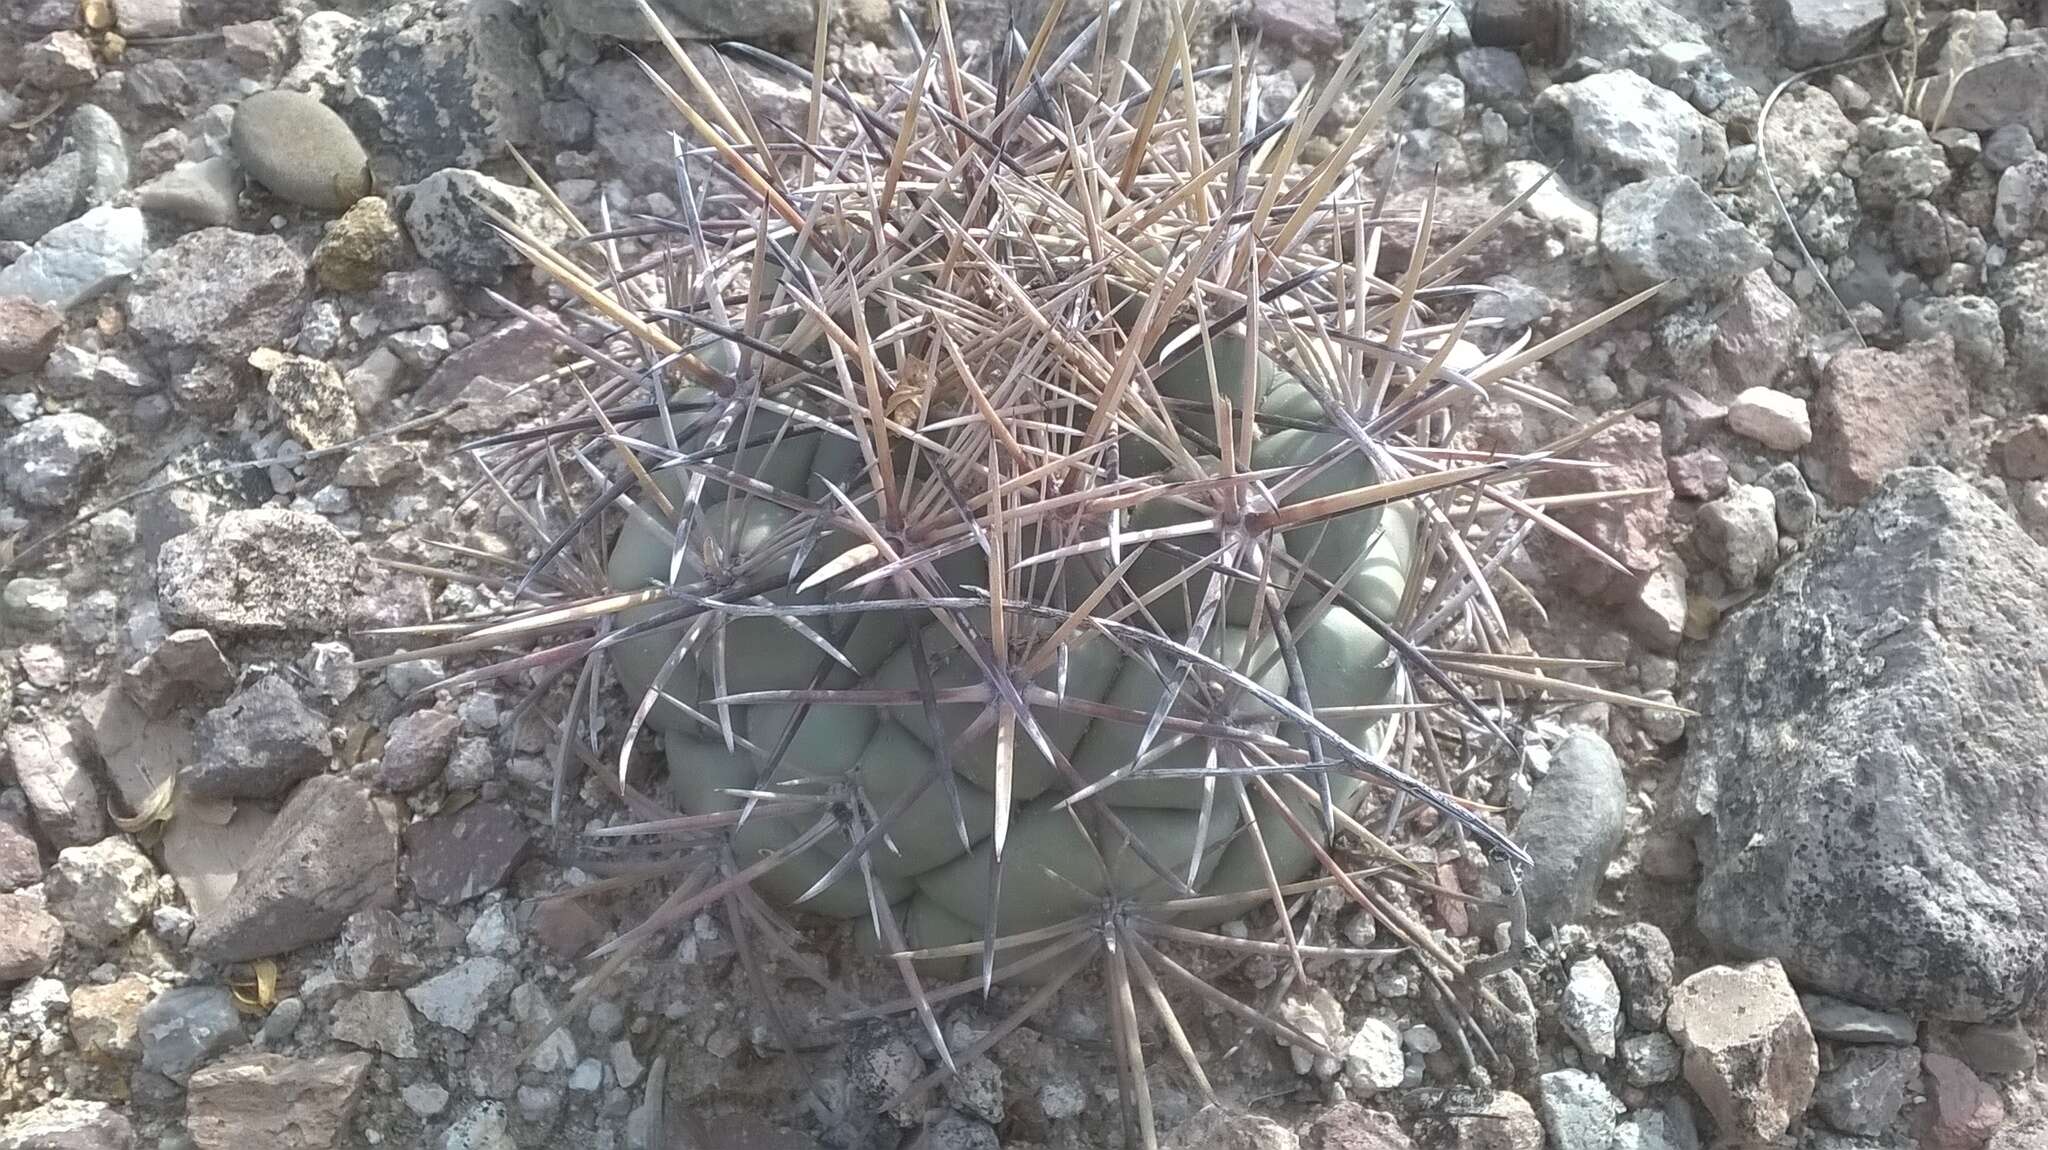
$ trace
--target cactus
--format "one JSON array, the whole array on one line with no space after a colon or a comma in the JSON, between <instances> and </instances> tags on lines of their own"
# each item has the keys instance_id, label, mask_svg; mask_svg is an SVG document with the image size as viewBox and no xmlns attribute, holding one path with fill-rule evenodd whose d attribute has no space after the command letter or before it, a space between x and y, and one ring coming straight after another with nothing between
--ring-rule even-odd
<instances>
[{"instance_id":1,"label":"cactus","mask_svg":"<svg viewBox=\"0 0 2048 1150\"><path fill-rule=\"evenodd\" d=\"M1314 1039L1228 996L1166 951L1170 944L1288 960L1368 954L1298 937L1305 894L1329 888L1367 908L1449 985L1464 962L1375 891L1420 880L1384 837L1446 831L1514 868L1528 861L1472 797L1521 751L1518 717L1533 697L1619 698L1545 673L1554 663L1513 653L1489 583L1532 530L1577 538L1516 492L1597 428L1518 456L1485 455L1457 446L1474 400L1565 407L1518 378L1520 369L1649 298L1645 292L1541 344L1481 352L1454 276L1462 248L1435 250L1430 211L1405 221L1406 266L1376 267L1386 229L1357 158L1422 47L1417 44L1325 159L1295 165L1359 66L1354 48L1319 95L1266 124L1244 60L1190 75L1184 28L1158 71L1142 76L1123 62L1133 20L1104 17L1064 49L1020 37L1009 73L977 77L957 53L940 6L918 69L872 106L816 74L808 124L765 124L724 103L665 31L683 88L647 74L693 135L678 161L683 217L613 226L552 250L505 221L503 236L563 289L563 319L505 304L559 334L577 360L550 377L578 397L576 409L470 447L535 531L537 557L500 614L426 653L491 656L459 680L516 679L559 698L558 773L590 766L635 812L599 840L677 852L680 883L654 918L603 947L600 980L672 924L712 908L767 936L792 909L848 919L904 983L903 998L851 1016L902 1010L919 1019L948 1070L1002 1037L1087 969L1102 981L1135 1140L1154 1141L1137 1009L1157 1011L1189 1081L1214 1096L1166 991L1198 994L1284 1042L1319 1050ZM1023 1004L974 1049L949 1050L936 1007L1015 979ZM666 767L668 796L643 793L632 774L652 746ZM1246 938L1213 928L1265 909L1274 923ZM653 249L640 264L620 264L621 235ZM1221 114L1202 116L1196 89L1222 95ZM732 45L762 67L795 67Z\"/></svg>"}]
</instances>

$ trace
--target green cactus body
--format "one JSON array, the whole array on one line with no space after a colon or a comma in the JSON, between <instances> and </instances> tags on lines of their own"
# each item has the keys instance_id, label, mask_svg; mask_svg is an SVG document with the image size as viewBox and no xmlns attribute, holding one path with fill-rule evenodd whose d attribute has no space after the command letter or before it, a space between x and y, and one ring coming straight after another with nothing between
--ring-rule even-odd
<instances>
[{"instance_id":1,"label":"green cactus body","mask_svg":"<svg viewBox=\"0 0 2048 1150\"><path fill-rule=\"evenodd\" d=\"M832 639L851 667L827 660L821 647L783 619L759 616L728 621L716 641L701 629L685 657L671 657L692 626L687 619L610 646L610 657L629 699L639 702L665 669L661 695L647 717L664 742L676 804L691 815L738 809L734 788L820 791L853 780L876 811L909 801L869 860L879 889L897 906L914 946L942 946L979 939L992 896L1002 934L1044 927L1087 911L1112 891L1136 900L1164 899L1174 892L1121 838L1084 825L1084 806L1063 804L1076 783L1020 731L1016 741L1008 836L999 894L991 891L990 855L997 811L995 732L980 701L938 703L936 731L923 705L772 702L728 707L734 746L724 743L711 700L754 692L824 689L911 692L919 686L916 643L940 692L983 682L977 664L927 611L877 610L804 616L807 626L843 630ZM1231 781L1192 775L1240 748L1226 741L1162 727L1134 770L1148 717L1176 678L1175 719L1200 720L1221 708L1237 722L1304 748L1304 734L1231 684L1083 627L1032 681L1045 692L1031 710L1050 747L1087 783L1128 768L1100 797L1152 858L1206 895L1264 890L1261 843L1280 882L1299 878L1315 864L1311 850L1269 800L1250 804L1260 825L1252 836ZM1254 638L1256 589L1235 579L1201 651L1282 696L1305 694L1343 739L1377 754L1389 722L1363 709L1395 702L1402 692L1398 662L1361 612L1396 618L1416 562L1416 511L1408 502L1359 510L1280 532L1277 548L1315 577L1275 571L1269 601L1283 604L1305 684L1292 684L1270 621ZM721 565L703 557L778 553L785 572L798 555L799 516L766 499L707 482L672 579L676 531L643 507L630 516L609 558L608 579L615 589L719 586ZM1290 427L1263 430L1253 449L1254 467L1301 471L1280 506L1368 486L1376 476L1334 431L1303 429L1321 410L1299 384L1259 356L1260 413L1286 412ZM863 484L867 471L853 442L759 413L746 441L779 440L740 452L737 470L790 495L816 500ZM756 888L783 904L794 902L831 869L845 843L829 839L769 873ZM742 863L791 843L813 816L750 816L733 838ZM1161 634L1184 637L1200 611L1202 579L1164 590L1147 605ZM1200 349L1157 377L1160 393L1206 411L1212 387ZM851 870L802 903L823 915L866 919L871 908L863 879ZM1059 575L1040 567L1041 606L1072 608L1102 573L1076 562ZM1185 566L1168 547L1153 547L1125 575L1134 595L1169 584ZM988 584L981 553L964 549L940 565L954 595ZM781 607L893 596L886 582L858 592L779 590L768 597ZM1223 394L1241 389L1244 341L1218 338L1210 348ZM1195 512L1164 499L1138 505L1128 522L1132 532L1196 518ZM1049 635L1061 617L1055 610L1010 614L1012 640ZM810 540L800 573L816 571L858 541L850 536ZM1302 826L1321 825L1316 801L1285 780L1277 788ZM947 787L934 785L941 739L950 745L964 844ZM1334 770L1328 776L1332 798L1354 809L1365 784ZM674 604L662 600L621 614L617 629L658 618ZM656 482L680 506L683 473L665 469ZM1215 420L1188 418L1185 430L1213 441ZM1215 536L1180 539L1186 551L1214 551ZM1186 921L1229 917L1241 908L1186 914ZM769 759L788 733L788 746L771 774ZM985 610L967 633L988 635Z\"/></svg>"}]
</instances>

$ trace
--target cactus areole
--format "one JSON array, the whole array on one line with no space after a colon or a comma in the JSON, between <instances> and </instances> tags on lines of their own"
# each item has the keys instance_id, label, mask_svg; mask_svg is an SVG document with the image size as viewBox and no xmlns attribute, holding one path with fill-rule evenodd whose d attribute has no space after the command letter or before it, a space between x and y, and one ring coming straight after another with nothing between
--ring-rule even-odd
<instances>
[{"instance_id":1,"label":"cactus areole","mask_svg":"<svg viewBox=\"0 0 2048 1150\"><path fill-rule=\"evenodd\" d=\"M1181 469L1142 436L1128 434L1118 474L1096 466L1084 500L1029 474L1061 439L1084 436L1088 413L1050 389L1010 388L1019 430L1039 424L1036 451L991 435L973 396L921 395L917 436L899 436L889 460L867 458L860 435L795 402L754 404L749 428L702 418L680 432L683 457L721 457L732 469L692 491L689 466L654 471L663 499L638 499L608 556L613 589L670 591L619 615L610 657L619 679L665 747L675 803L694 816L758 805L732 839L740 864L775 858L754 885L771 899L835 916L867 918L879 889L916 946L943 946L979 939L990 920L1006 936L1063 922L1114 895L1142 901L1261 891L1307 873L1331 812L1356 809L1402 693L1402 668L1384 635L1408 598L1417 563L1417 504L1397 499L1324 516L1318 503L1372 488L1379 473L1354 440L1327 426L1309 389L1262 353L1247 372L1245 339L1233 335L1190 345L1152 379L1165 408L1194 413L1173 430ZM889 537L876 495L882 487L976 509L924 538ZM1245 484L1218 485L1216 396L1239 394L1255 377L1257 419L1227 428L1251 445ZM857 866L846 865L848 834L804 842L818 815L796 797L829 797L854 838L879 825ZM991 511L990 475L1032 496ZM712 392L680 396L679 408L731 412ZM1222 901L1181 916L1216 921L1246 908ZM991 579L1004 579L1001 620L991 612ZM957 470L944 488L931 477L935 459ZM718 605L677 618L679 602Z\"/></svg>"}]
</instances>

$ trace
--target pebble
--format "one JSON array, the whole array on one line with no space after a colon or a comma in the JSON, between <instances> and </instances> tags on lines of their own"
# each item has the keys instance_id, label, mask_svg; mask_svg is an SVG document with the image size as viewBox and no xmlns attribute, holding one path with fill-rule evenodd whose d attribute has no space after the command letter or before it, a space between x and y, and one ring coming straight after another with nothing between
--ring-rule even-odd
<instances>
[{"instance_id":1,"label":"pebble","mask_svg":"<svg viewBox=\"0 0 2048 1150\"><path fill-rule=\"evenodd\" d=\"M1909 1087L1916 1082L1920 1069L1920 1052L1912 1046L1858 1046L1845 1050L1833 1068L1819 1078L1813 1098L1814 1110L1827 1125L1845 1133L1869 1136L1882 1135L1904 1107Z\"/></svg>"},{"instance_id":2,"label":"pebble","mask_svg":"<svg viewBox=\"0 0 2048 1150\"><path fill-rule=\"evenodd\" d=\"M428 1118L438 1115L445 1110L450 1098L449 1092L438 1084L427 1082L411 1083L401 1089L400 1096L407 1108L421 1117Z\"/></svg>"},{"instance_id":3,"label":"pebble","mask_svg":"<svg viewBox=\"0 0 2048 1150\"><path fill-rule=\"evenodd\" d=\"M52 717L34 721L10 723L4 731L4 748L16 784L24 792L39 831L58 848L96 842L105 835L106 824L100 794L69 725Z\"/></svg>"},{"instance_id":4,"label":"pebble","mask_svg":"<svg viewBox=\"0 0 2048 1150\"><path fill-rule=\"evenodd\" d=\"M1681 1065L1681 1053L1676 1043L1667 1034L1656 1032L1628 1037L1620 1046L1620 1055L1624 1076L1630 1085L1645 1088L1669 1082L1678 1077Z\"/></svg>"},{"instance_id":5,"label":"pebble","mask_svg":"<svg viewBox=\"0 0 2048 1150\"><path fill-rule=\"evenodd\" d=\"M406 228L421 256L458 283L495 283L505 267L522 262L522 258L499 238L486 206L544 244L554 244L569 238L568 226L537 192L503 183L477 171L455 168L435 172L414 186L404 217Z\"/></svg>"},{"instance_id":6,"label":"pebble","mask_svg":"<svg viewBox=\"0 0 2048 1150\"><path fill-rule=\"evenodd\" d=\"M1694 179L1681 174L1644 179L1616 190L1603 201L1599 230L1600 244L1607 266L1623 291L1636 292L1669 281L1664 294L1673 300L1713 294L1770 262L1770 252L1745 226L1729 218Z\"/></svg>"},{"instance_id":7,"label":"pebble","mask_svg":"<svg viewBox=\"0 0 2048 1150\"><path fill-rule=\"evenodd\" d=\"M436 781L444 770L461 730L460 720L453 714L430 710L416 712L401 719L392 727L377 773L377 783L380 788L397 793L411 793Z\"/></svg>"},{"instance_id":8,"label":"pebble","mask_svg":"<svg viewBox=\"0 0 2048 1150\"><path fill-rule=\"evenodd\" d=\"M137 271L127 300L130 331L143 345L164 360L188 363L201 352L235 364L259 348L280 346L296 330L304 304L306 267L299 253L281 236L252 234L225 227L209 227L188 233L148 256Z\"/></svg>"},{"instance_id":9,"label":"pebble","mask_svg":"<svg viewBox=\"0 0 2048 1150\"><path fill-rule=\"evenodd\" d=\"M454 905L499 887L524 858L532 840L521 816L502 803L482 801L412 824L405 832L409 874L418 897L439 905Z\"/></svg>"},{"instance_id":10,"label":"pebble","mask_svg":"<svg viewBox=\"0 0 2048 1150\"><path fill-rule=\"evenodd\" d=\"M1751 387L1738 394L1729 404L1727 419L1730 430L1776 451L1795 452L1812 440L1812 429L1805 400L1765 387Z\"/></svg>"},{"instance_id":11,"label":"pebble","mask_svg":"<svg viewBox=\"0 0 2048 1150\"><path fill-rule=\"evenodd\" d=\"M104 292L142 266L150 251L148 225L140 208L101 205L43 234L28 252L0 270L0 296L18 295L65 310Z\"/></svg>"},{"instance_id":12,"label":"pebble","mask_svg":"<svg viewBox=\"0 0 2048 1150\"><path fill-rule=\"evenodd\" d=\"M1813 1035L1781 965L1774 958L1739 967L1715 966L1692 975L1675 988L1665 1022L1685 1052L1685 1079L1705 1103L1723 1138L1768 1142L1782 1135L1810 1103L1818 1073L1818 1053Z\"/></svg>"},{"instance_id":13,"label":"pebble","mask_svg":"<svg viewBox=\"0 0 2048 1150\"><path fill-rule=\"evenodd\" d=\"M1779 528L1786 536L1803 537L1813 528L1818 512L1818 502L1799 467L1790 461L1777 465L1758 479L1757 484L1772 493Z\"/></svg>"},{"instance_id":14,"label":"pebble","mask_svg":"<svg viewBox=\"0 0 2048 1150\"><path fill-rule=\"evenodd\" d=\"M1405 1062L1400 1034L1382 1020L1368 1018L1361 1023L1344 1050L1343 1082L1354 1095L1369 1096L1380 1091L1396 1089L1402 1085L1405 1075Z\"/></svg>"},{"instance_id":15,"label":"pebble","mask_svg":"<svg viewBox=\"0 0 2048 1150\"><path fill-rule=\"evenodd\" d=\"M87 944L105 947L121 942L142 922L156 896L157 872L151 860L123 837L114 836L88 846L69 847L61 852L45 883L50 911L62 922L69 936Z\"/></svg>"},{"instance_id":16,"label":"pebble","mask_svg":"<svg viewBox=\"0 0 2048 1150\"><path fill-rule=\"evenodd\" d=\"M27 373L41 368L57 346L64 327L63 311L38 301L21 295L0 295L0 374Z\"/></svg>"},{"instance_id":17,"label":"pebble","mask_svg":"<svg viewBox=\"0 0 2048 1150\"><path fill-rule=\"evenodd\" d=\"M366 991L342 1000L332 1011L329 1028L330 1036L342 1042L404 1059L419 1058L421 1054L411 1011L404 996L394 991Z\"/></svg>"},{"instance_id":18,"label":"pebble","mask_svg":"<svg viewBox=\"0 0 2048 1150\"><path fill-rule=\"evenodd\" d=\"M340 218L328 224L312 258L312 265L323 286L335 292L366 292L375 289L383 276L406 258L406 242L397 216L389 200L379 196L365 196L354 203Z\"/></svg>"},{"instance_id":19,"label":"pebble","mask_svg":"<svg viewBox=\"0 0 2048 1150\"><path fill-rule=\"evenodd\" d=\"M230 139L235 156L254 179L281 199L321 212L342 212L371 191L367 155L344 120L318 98L300 91L274 90L251 95L238 106Z\"/></svg>"},{"instance_id":20,"label":"pebble","mask_svg":"<svg viewBox=\"0 0 2048 1150\"><path fill-rule=\"evenodd\" d=\"M98 77L98 64L90 42L76 31L56 31L19 49L19 76L33 87L51 90L75 89L91 85Z\"/></svg>"},{"instance_id":21,"label":"pebble","mask_svg":"<svg viewBox=\"0 0 2048 1150\"><path fill-rule=\"evenodd\" d=\"M215 1055L244 1041L239 1012L235 1009L233 994L226 986L190 986L162 991L141 1013L139 1020L143 1067L181 1083Z\"/></svg>"},{"instance_id":22,"label":"pebble","mask_svg":"<svg viewBox=\"0 0 2048 1150\"><path fill-rule=\"evenodd\" d=\"M1589 729L1574 729L1552 754L1549 773L1539 780L1515 828L1515 839L1537 859L1522 884L1532 930L1579 921L1590 911L1601 879L1622 838L1627 792L1619 761L1606 741Z\"/></svg>"},{"instance_id":23,"label":"pebble","mask_svg":"<svg viewBox=\"0 0 2048 1150\"><path fill-rule=\"evenodd\" d=\"M1734 484L1728 494L1703 506L1695 522L1694 540L1702 555L1724 572L1730 589L1745 592L1776 567L1779 555L1777 543L1777 521L1774 497L1768 489L1756 485Z\"/></svg>"},{"instance_id":24,"label":"pebble","mask_svg":"<svg viewBox=\"0 0 2048 1150\"><path fill-rule=\"evenodd\" d=\"M275 798L326 769L334 750L326 718L306 705L296 689L284 675L270 674L258 679L203 717L195 727L198 758L184 773L183 784L190 793L205 798Z\"/></svg>"},{"instance_id":25,"label":"pebble","mask_svg":"<svg viewBox=\"0 0 2048 1150\"><path fill-rule=\"evenodd\" d=\"M355 401L340 372L333 364L306 356L292 355L264 349L250 358L253 365L266 373L266 390L281 415L286 431L297 441L314 450L325 450L354 440L360 435Z\"/></svg>"},{"instance_id":26,"label":"pebble","mask_svg":"<svg viewBox=\"0 0 2048 1150\"><path fill-rule=\"evenodd\" d=\"M81 1052L100 1059L132 1061L141 1055L140 1022L142 1011L156 996L157 988L150 978L130 972L105 985L82 985L72 991L69 1002L69 1029L74 1042Z\"/></svg>"}]
</instances>

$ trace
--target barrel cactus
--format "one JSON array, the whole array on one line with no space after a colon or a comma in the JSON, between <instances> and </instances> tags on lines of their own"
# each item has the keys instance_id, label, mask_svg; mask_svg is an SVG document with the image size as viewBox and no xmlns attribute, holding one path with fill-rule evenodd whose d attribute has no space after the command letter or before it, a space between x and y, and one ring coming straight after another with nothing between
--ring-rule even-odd
<instances>
[{"instance_id":1,"label":"barrel cactus","mask_svg":"<svg viewBox=\"0 0 2048 1150\"><path fill-rule=\"evenodd\" d=\"M1417 878L1394 840L1426 832L1475 844L1511 872L1527 860L1476 798L1518 759L1525 702L1548 691L1602 694L1547 675L1545 660L1513 653L1490 584L1532 530L1577 539L1519 491L1585 434L1512 457L1485 453L1460 436L1474 403L1559 405L1518 378L1521 367L1648 297L1647 293L1539 345L1479 350L1455 273L1471 242L1433 243L1431 219L1381 215L1360 156L1415 53L1317 163L1299 164L1359 66L1354 50L1320 93L1269 124L1243 59L1194 72L1184 39L1150 75L1127 65L1134 20L1099 19L1072 45L1019 37L1008 73L979 77L957 52L941 8L919 67L876 101L804 72L815 102L807 123L770 124L722 101L688 53L664 39L683 80L649 82L679 112L679 219L598 220L553 250L506 222L503 235L563 289L560 319L508 305L559 334L574 360L548 378L574 408L471 446L534 535L537 558L501 614L435 652L499 654L463 681L511 677L566 698L555 751L562 776L590 767L634 812L600 838L682 852L681 883L654 919L603 948L612 969L669 925L707 908L765 923L790 910L845 919L904 983L896 1008L918 1017L946 1067L994 1042L1085 970L1101 983L1138 1140L1153 1139L1137 1008L1159 1011L1177 1059L1202 1095L1210 1088L1167 992L1193 991L1285 1041L1316 1050L1317 1040L1228 997L1162 948L1189 945L1292 960L1368 953L1297 937L1306 894L1327 887L1366 907L1449 983L1468 960L1375 890ZM936 1010L1014 979L1023 1002L970 1052L948 1049ZM1272 925L1218 934L1223 921L1264 913Z\"/></svg>"}]
</instances>

